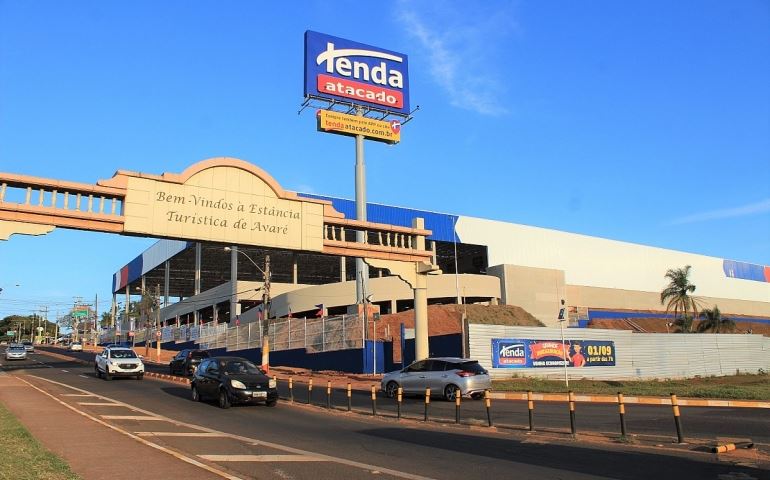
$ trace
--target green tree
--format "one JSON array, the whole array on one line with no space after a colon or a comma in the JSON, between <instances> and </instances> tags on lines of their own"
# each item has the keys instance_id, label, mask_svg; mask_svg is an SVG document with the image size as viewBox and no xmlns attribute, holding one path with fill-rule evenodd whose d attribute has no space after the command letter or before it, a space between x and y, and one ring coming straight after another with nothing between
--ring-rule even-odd
<instances>
[{"instance_id":1,"label":"green tree","mask_svg":"<svg viewBox=\"0 0 770 480\"><path fill-rule=\"evenodd\" d=\"M698 307L696 299L691 294L695 291L696 286L690 283L689 276L691 269L691 265L687 265L683 268L670 269L665 273L665 278L669 280L668 285L661 291L660 296L661 304L666 306L666 311L669 312L673 311L675 318L675 323L680 326L682 332L692 332L692 319L698 316Z\"/></svg>"},{"instance_id":2,"label":"green tree","mask_svg":"<svg viewBox=\"0 0 770 480\"><path fill-rule=\"evenodd\" d=\"M703 318L698 326L698 332L705 332L710 331L715 333L735 331L734 330L736 326L734 320L722 316L718 306L715 305L712 309L704 309L702 312Z\"/></svg>"},{"instance_id":3,"label":"green tree","mask_svg":"<svg viewBox=\"0 0 770 480\"><path fill-rule=\"evenodd\" d=\"M112 313L108 311L106 311L102 313L101 317L100 326L103 328L107 328L112 326Z\"/></svg>"}]
</instances>

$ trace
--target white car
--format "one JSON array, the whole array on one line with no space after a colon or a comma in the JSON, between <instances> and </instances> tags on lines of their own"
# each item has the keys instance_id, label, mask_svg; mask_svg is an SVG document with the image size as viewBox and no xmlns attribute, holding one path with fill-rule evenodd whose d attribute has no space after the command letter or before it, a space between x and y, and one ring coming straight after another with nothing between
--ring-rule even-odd
<instances>
[{"instance_id":1,"label":"white car","mask_svg":"<svg viewBox=\"0 0 770 480\"><path fill-rule=\"evenodd\" d=\"M141 358L131 348L121 347L111 347L106 349L95 357L94 369L97 377L104 376L108 381L115 377L123 377L127 376L134 377L139 380L143 379L145 368Z\"/></svg>"},{"instance_id":2,"label":"white car","mask_svg":"<svg viewBox=\"0 0 770 480\"><path fill-rule=\"evenodd\" d=\"M83 347L81 343L79 342L74 342L70 344L69 349L71 351L83 351Z\"/></svg>"},{"instance_id":3,"label":"white car","mask_svg":"<svg viewBox=\"0 0 770 480\"><path fill-rule=\"evenodd\" d=\"M27 358L27 352L23 344L11 344L6 348L5 355L6 360L23 360Z\"/></svg>"}]
</instances>

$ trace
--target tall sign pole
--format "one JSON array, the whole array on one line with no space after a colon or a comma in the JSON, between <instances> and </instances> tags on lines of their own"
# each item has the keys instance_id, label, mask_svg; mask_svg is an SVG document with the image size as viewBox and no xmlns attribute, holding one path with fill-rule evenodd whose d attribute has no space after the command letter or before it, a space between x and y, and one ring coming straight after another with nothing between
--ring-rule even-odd
<instances>
[{"instance_id":1,"label":"tall sign pole","mask_svg":"<svg viewBox=\"0 0 770 480\"><path fill-rule=\"evenodd\" d=\"M360 221L367 221L366 194L366 171L364 155L364 135L360 134L355 136L356 161L355 166L356 219ZM356 271L357 301L365 303L365 294L368 284L369 272L368 265L364 262L363 258L358 257L356 260ZM358 230L356 233L356 241L359 243L366 243L365 231ZM364 109L360 106L356 108L357 116L362 117L364 113Z\"/></svg>"}]
</instances>

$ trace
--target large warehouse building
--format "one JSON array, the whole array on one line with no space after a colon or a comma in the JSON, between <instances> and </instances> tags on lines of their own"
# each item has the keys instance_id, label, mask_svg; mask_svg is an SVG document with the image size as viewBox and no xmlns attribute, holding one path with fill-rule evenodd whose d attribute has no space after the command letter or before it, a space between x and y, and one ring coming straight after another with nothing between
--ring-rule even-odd
<instances>
[{"instance_id":1,"label":"large warehouse building","mask_svg":"<svg viewBox=\"0 0 770 480\"><path fill-rule=\"evenodd\" d=\"M442 274L429 277L428 292L429 304L482 303L520 306L548 326L556 326L562 299L568 308L571 326L583 325L596 318L664 315L659 296L666 283L666 270L691 265L691 282L698 287L694 293L702 307L718 306L724 315L739 321L770 323L770 267L523 225L370 203L367 210L368 221L407 226L417 217L425 219L425 228L432 231L429 241ZM144 288L159 293L164 307L161 312L163 323L223 323L238 317L239 323L256 319L263 297L261 272L269 255L271 276L271 317L313 317L320 308L327 315L346 313L362 299L356 298L355 259L312 253L254 247L240 247L241 255L235 255L222 244L161 240L121 268L112 279L115 299L129 301ZM413 292L404 282L385 271L371 268L367 293L383 314L413 309ZM355 202L343 199L303 194L299 195L328 201L347 218L355 218Z\"/></svg>"}]
</instances>

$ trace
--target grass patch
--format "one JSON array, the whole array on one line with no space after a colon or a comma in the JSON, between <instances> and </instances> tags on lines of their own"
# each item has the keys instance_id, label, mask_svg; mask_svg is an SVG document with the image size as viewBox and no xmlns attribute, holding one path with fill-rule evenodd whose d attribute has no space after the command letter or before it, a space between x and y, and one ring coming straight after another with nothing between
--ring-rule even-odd
<instances>
[{"instance_id":1,"label":"grass patch","mask_svg":"<svg viewBox=\"0 0 770 480\"><path fill-rule=\"evenodd\" d=\"M720 377L700 377L678 380L644 381L610 381L570 379L569 384L571 390L577 393L614 395L621 391L624 395L653 396L668 396L673 393L680 397L740 400L770 400L770 376L763 374L754 375L745 374ZM534 378L513 378L509 380L493 380L493 390L498 391L524 392L528 390L539 393L563 393L567 391L563 380L549 380Z\"/></svg>"},{"instance_id":2,"label":"grass patch","mask_svg":"<svg viewBox=\"0 0 770 480\"><path fill-rule=\"evenodd\" d=\"M79 480L80 478L72 472L67 464L61 459L44 448L18 421L4 406L0 403L0 444L3 457L0 466L0 480Z\"/></svg>"}]
</instances>

